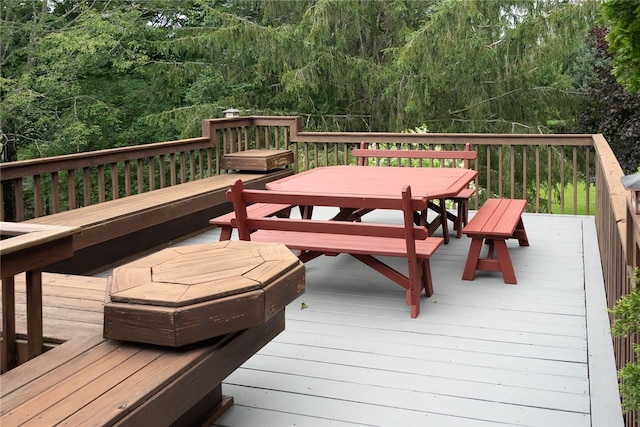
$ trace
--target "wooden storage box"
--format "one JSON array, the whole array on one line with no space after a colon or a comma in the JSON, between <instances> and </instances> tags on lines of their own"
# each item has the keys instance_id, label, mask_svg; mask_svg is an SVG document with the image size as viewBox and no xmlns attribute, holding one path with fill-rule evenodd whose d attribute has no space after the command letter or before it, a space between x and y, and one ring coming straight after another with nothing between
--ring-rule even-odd
<instances>
[{"instance_id":1,"label":"wooden storage box","mask_svg":"<svg viewBox=\"0 0 640 427\"><path fill-rule=\"evenodd\" d=\"M176 347L182 346L262 324L303 293L305 285L305 266L285 245L238 241L224 241L210 244L169 248L115 269L108 280L107 301L104 307L104 337L114 339Z\"/></svg>"},{"instance_id":2,"label":"wooden storage box","mask_svg":"<svg viewBox=\"0 0 640 427\"><path fill-rule=\"evenodd\" d=\"M232 170L255 171L267 171L286 167L294 162L293 153L291 150L265 150L254 149L233 153L228 153L223 155L221 164L223 169Z\"/></svg>"}]
</instances>

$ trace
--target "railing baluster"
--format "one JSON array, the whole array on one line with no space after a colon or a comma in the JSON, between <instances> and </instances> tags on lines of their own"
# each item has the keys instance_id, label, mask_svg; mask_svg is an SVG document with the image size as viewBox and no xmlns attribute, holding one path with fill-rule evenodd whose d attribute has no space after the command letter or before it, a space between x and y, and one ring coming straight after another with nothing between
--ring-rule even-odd
<instances>
[{"instance_id":1,"label":"railing baluster","mask_svg":"<svg viewBox=\"0 0 640 427\"><path fill-rule=\"evenodd\" d=\"M510 198L515 198L515 148L514 144L509 146L510 154L510 166L509 164L510 170Z\"/></svg>"},{"instance_id":2,"label":"railing baluster","mask_svg":"<svg viewBox=\"0 0 640 427\"><path fill-rule=\"evenodd\" d=\"M586 160L585 161L586 166L585 175L586 197L586 214L589 215L591 214L590 209L590 203L591 181L592 176L590 172L591 171L590 166L591 163L590 158L590 154L591 150L589 147L585 147L586 154L585 155Z\"/></svg>"},{"instance_id":3,"label":"railing baluster","mask_svg":"<svg viewBox=\"0 0 640 427\"><path fill-rule=\"evenodd\" d=\"M552 146L548 144L547 149L547 190L548 188L547 195L547 213L551 213L552 209L551 210L552 204L552 190L553 186L552 177Z\"/></svg>"},{"instance_id":4,"label":"railing baluster","mask_svg":"<svg viewBox=\"0 0 640 427\"><path fill-rule=\"evenodd\" d=\"M180 162L180 183L185 183L186 179L186 167L185 154L183 153L179 153L181 154L178 154Z\"/></svg>"},{"instance_id":5,"label":"railing baluster","mask_svg":"<svg viewBox=\"0 0 640 427\"><path fill-rule=\"evenodd\" d=\"M487 198L488 198L492 197L491 184L492 175L491 172L491 146L487 145L486 148L486 188Z\"/></svg>"},{"instance_id":6,"label":"railing baluster","mask_svg":"<svg viewBox=\"0 0 640 427\"><path fill-rule=\"evenodd\" d=\"M112 196L111 195L112 200L118 199L119 197L119 183L118 164L116 163L111 163L109 164L111 176Z\"/></svg>"},{"instance_id":7,"label":"railing baluster","mask_svg":"<svg viewBox=\"0 0 640 427\"><path fill-rule=\"evenodd\" d=\"M499 148L498 167L498 195L501 199L503 196L503 158L504 146L500 144Z\"/></svg>"},{"instance_id":8,"label":"railing baluster","mask_svg":"<svg viewBox=\"0 0 640 427\"><path fill-rule=\"evenodd\" d=\"M535 212L540 212L540 146L536 144L535 151L535 170L536 190L537 188L536 195L535 205L536 207Z\"/></svg>"},{"instance_id":9,"label":"railing baluster","mask_svg":"<svg viewBox=\"0 0 640 427\"><path fill-rule=\"evenodd\" d=\"M251 146L249 136L249 132L248 127L244 126L240 129L240 132L242 136L243 142L246 151L247 150L251 148Z\"/></svg>"},{"instance_id":10,"label":"railing baluster","mask_svg":"<svg viewBox=\"0 0 640 427\"><path fill-rule=\"evenodd\" d=\"M576 216L578 207L577 205L578 185L578 176L577 174L578 170L577 147L573 146L572 149L572 156L573 160L572 164L573 174L573 178L572 183L574 191L573 192L573 210L572 214Z\"/></svg>"},{"instance_id":11,"label":"railing baluster","mask_svg":"<svg viewBox=\"0 0 640 427\"><path fill-rule=\"evenodd\" d=\"M140 158L136 160L136 166L137 188L137 194L140 194L144 192L144 167L143 160Z\"/></svg>"},{"instance_id":12,"label":"railing baluster","mask_svg":"<svg viewBox=\"0 0 640 427\"><path fill-rule=\"evenodd\" d=\"M566 159L564 145L560 146L560 205L561 213L564 214L565 212L565 187L566 181L565 177L566 173Z\"/></svg>"},{"instance_id":13,"label":"railing baluster","mask_svg":"<svg viewBox=\"0 0 640 427\"><path fill-rule=\"evenodd\" d=\"M132 193L132 182L131 167L131 163L128 159L124 164L125 172L125 196L130 196Z\"/></svg>"},{"instance_id":14,"label":"railing baluster","mask_svg":"<svg viewBox=\"0 0 640 427\"><path fill-rule=\"evenodd\" d=\"M524 145L520 148L522 148L522 169L523 173L522 180L522 198L524 199L528 199L527 188L528 190L527 181L527 171L528 167L527 163L528 159L527 150L528 146Z\"/></svg>"},{"instance_id":15,"label":"railing baluster","mask_svg":"<svg viewBox=\"0 0 640 427\"><path fill-rule=\"evenodd\" d=\"M165 188L166 186L166 156L162 153L159 157L159 170L160 184L160 188Z\"/></svg>"},{"instance_id":16,"label":"railing baluster","mask_svg":"<svg viewBox=\"0 0 640 427\"><path fill-rule=\"evenodd\" d=\"M105 189L104 165L100 164L97 169L98 179L98 195L99 203L100 203L104 202L106 198Z\"/></svg>"},{"instance_id":17,"label":"railing baluster","mask_svg":"<svg viewBox=\"0 0 640 427\"><path fill-rule=\"evenodd\" d=\"M51 184L52 188L50 200L51 202L51 213L56 213L60 211L60 203L59 180L59 175L57 171L51 172Z\"/></svg>"},{"instance_id":18,"label":"railing baluster","mask_svg":"<svg viewBox=\"0 0 640 427\"><path fill-rule=\"evenodd\" d=\"M43 215L42 204L42 192L41 179L41 175L37 174L32 177L33 181L33 190L34 204L33 208L35 217L39 217Z\"/></svg>"},{"instance_id":19,"label":"railing baluster","mask_svg":"<svg viewBox=\"0 0 640 427\"><path fill-rule=\"evenodd\" d=\"M177 175L176 164L175 153L171 153L170 156L170 176L171 184L172 186L177 184Z\"/></svg>"},{"instance_id":20,"label":"railing baluster","mask_svg":"<svg viewBox=\"0 0 640 427\"><path fill-rule=\"evenodd\" d=\"M198 150L197 153L198 166L197 175L197 179L201 179L205 178L204 167L205 169L204 160L204 150Z\"/></svg>"},{"instance_id":21,"label":"railing baluster","mask_svg":"<svg viewBox=\"0 0 640 427\"><path fill-rule=\"evenodd\" d=\"M75 175L75 171L76 170L72 169L67 170L68 204L68 209L75 209L77 206L76 190Z\"/></svg>"},{"instance_id":22,"label":"railing baluster","mask_svg":"<svg viewBox=\"0 0 640 427\"><path fill-rule=\"evenodd\" d=\"M90 178L90 167L84 167L83 170L83 200L84 206L88 206L92 204L90 194L91 179Z\"/></svg>"},{"instance_id":23,"label":"railing baluster","mask_svg":"<svg viewBox=\"0 0 640 427\"><path fill-rule=\"evenodd\" d=\"M187 154L189 154L190 176L190 181L194 181L196 176L195 156L193 151L191 151Z\"/></svg>"},{"instance_id":24,"label":"railing baluster","mask_svg":"<svg viewBox=\"0 0 640 427\"><path fill-rule=\"evenodd\" d=\"M148 175L149 191L154 190L156 186L155 183L155 157L149 157L147 158L148 164Z\"/></svg>"}]
</instances>

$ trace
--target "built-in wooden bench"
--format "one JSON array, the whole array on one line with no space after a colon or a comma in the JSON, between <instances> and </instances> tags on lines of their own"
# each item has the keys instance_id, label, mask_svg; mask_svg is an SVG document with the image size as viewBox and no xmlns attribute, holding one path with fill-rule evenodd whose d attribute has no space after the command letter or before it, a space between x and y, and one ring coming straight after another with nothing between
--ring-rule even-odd
<instances>
[{"instance_id":1,"label":"built-in wooden bench","mask_svg":"<svg viewBox=\"0 0 640 427\"><path fill-rule=\"evenodd\" d=\"M256 203L247 207L247 212L252 217L268 217L272 216L283 217L289 217L292 205L279 204ZM209 220L209 223L221 229L219 240L222 241L230 239L236 223L234 211L228 213Z\"/></svg>"},{"instance_id":2,"label":"built-in wooden bench","mask_svg":"<svg viewBox=\"0 0 640 427\"><path fill-rule=\"evenodd\" d=\"M264 324L180 349L104 339L100 333L77 337L0 376L0 425L7 426L36 425L46 426L65 425L77 426L84 425L157 426L181 425L188 426L208 426L233 403L233 399L222 395L221 384L223 380L262 347L284 329L284 311L282 310Z\"/></svg>"},{"instance_id":3,"label":"built-in wooden bench","mask_svg":"<svg viewBox=\"0 0 640 427\"><path fill-rule=\"evenodd\" d=\"M279 169L265 172L228 173L96 204L33 219L27 222L31 223L80 227L81 232L76 235L74 243L75 251L74 257L47 267L48 271L78 274L90 274L99 271L131 256L141 254L209 227L208 219L230 211L231 207L225 198L225 193L233 181L241 178L250 188L263 188L267 182L293 174L292 169Z\"/></svg>"},{"instance_id":4,"label":"built-in wooden bench","mask_svg":"<svg viewBox=\"0 0 640 427\"><path fill-rule=\"evenodd\" d=\"M280 243L300 252L299 257L304 263L322 255L334 256L341 253L349 254L400 285L406 289L406 302L411 308L411 317L415 318L419 313L421 292L424 288L427 297L433 294L433 287L429 260L444 240L438 237L429 237L426 227L413 225L413 213L427 208L427 198L412 198L410 187L406 186L396 199L374 197L317 195L288 192L244 189L242 181L238 179L228 192L228 199L233 202L240 240ZM330 206L353 209L395 209L403 212L404 225L396 225L359 222L335 221L252 216L246 207L254 203L285 204L296 204L300 206ZM403 274L383 262L377 256L403 257L407 259L408 275Z\"/></svg>"},{"instance_id":5,"label":"built-in wooden bench","mask_svg":"<svg viewBox=\"0 0 640 427\"><path fill-rule=\"evenodd\" d=\"M451 167L456 167L456 162L462 161L463 168L469 169L471 160L477 159L478 153L472 150L469 143L465 144L464 150L424 150L402 149L396 150L371 148L368 142L362 141L359 149L354 149L352 155L358 159L358 164L362 166L367 165L368 158L379 159L383 158L392 159L441 160L440 168L447 161L451 162ZM469 199L475 192L475 188L466 188L450 199L440 199L438 204L429 201L429 208L440 216L433 224L441 224L445 243L449 243L449 234L447 220L452 220L457 238L461 238L463 227L468 223L468 213ZM457 207L457 214L450 212L446 209L446 200L451 200ZM431 226L430 233L435 231Z\"/></svg>"},{"instance_id":6,"label":"built-in wooden bench","mask_svg":"<svg viewBox=\"0 0 640 427\"><path fill-rule=\"evenodd\" d=\"M462 278L464 280L474 280L477 270L501 272L506 284L518 284L506 244L507 239L518 239L520 246L529 246L528 240L522 219L522 214L526 207L526 200L512 199L489 199L485 203L464 228L463 233L472 238ZM489 247L486 258L480 257L483 242L487 243Z\"/></svg>"}]
</instances>

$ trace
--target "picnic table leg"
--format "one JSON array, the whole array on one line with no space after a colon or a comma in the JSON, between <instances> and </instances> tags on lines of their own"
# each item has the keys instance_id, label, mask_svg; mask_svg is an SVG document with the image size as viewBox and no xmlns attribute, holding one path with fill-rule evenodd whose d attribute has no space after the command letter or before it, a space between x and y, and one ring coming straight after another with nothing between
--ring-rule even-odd
<instances>
[{"instance_id":1,"label":"picnic table leg","mask_svg":"<svg viewBox=\"0 0 640 427\"><path fill-rule=\"evenodd\" d=\"M462 280L474 280L480 256L480 253L482 248L483 238L479 238L473 237L471 241L470 247L463 274Z\"/></svg>"},{"instance_id":2,"label":"picnic table leg","mask_svg":"<svg viewBox=\"0 0 640 427\"><path fill-rule=\"evenodd\" d=\"M444 241L445 245L449 243L449 235L448 220L447 216L448 212L446 208L446 203L445 199L440 199L440 220L441 222Z\"/></svg>"},{"instance_id":3,"label":"picnic table leg","mask_svg":"<svg viewBox=\"0 0 640 427\"><path fill-rule=\"evenodd\" d=\"M425 259L421 261L422 278L423 282L423 287L425 291L425 295L430 298L433 294L433 285L430 267L429 259Z\"/></svg>"}]
</instances>

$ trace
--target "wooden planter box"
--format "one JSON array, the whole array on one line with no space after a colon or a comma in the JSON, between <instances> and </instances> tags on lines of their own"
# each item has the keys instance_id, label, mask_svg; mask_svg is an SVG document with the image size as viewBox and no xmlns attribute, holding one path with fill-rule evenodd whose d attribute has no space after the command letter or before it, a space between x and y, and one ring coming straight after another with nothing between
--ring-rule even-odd
<instances>
[{"instance_id":1,"label":"wooden planter box","mask_svg":"<svg viewBox=\"0 0 640 427\"><path fill-rule=\"evenodd\" d=\"M107 290L108 300L104 307L104 338L178 347L259 325L269 319L304 292L305 282L305 267L285 245L240 241L224 241L210 244L169 248L115 269L109 278Z\"/></svg>"},{"instance_id":2,"label":"wooden planter box","mask_svg":"<svg viewBox=\"0 0 640 427\"><path fill-rule=\"evenodd\" d=\"M293 163L294 159L292 150L265 150L254 149L233 153L223 154L221 164L223 169L232 170L255 171L268 171L285 167Z\"/></svg>"}]
</instances>

